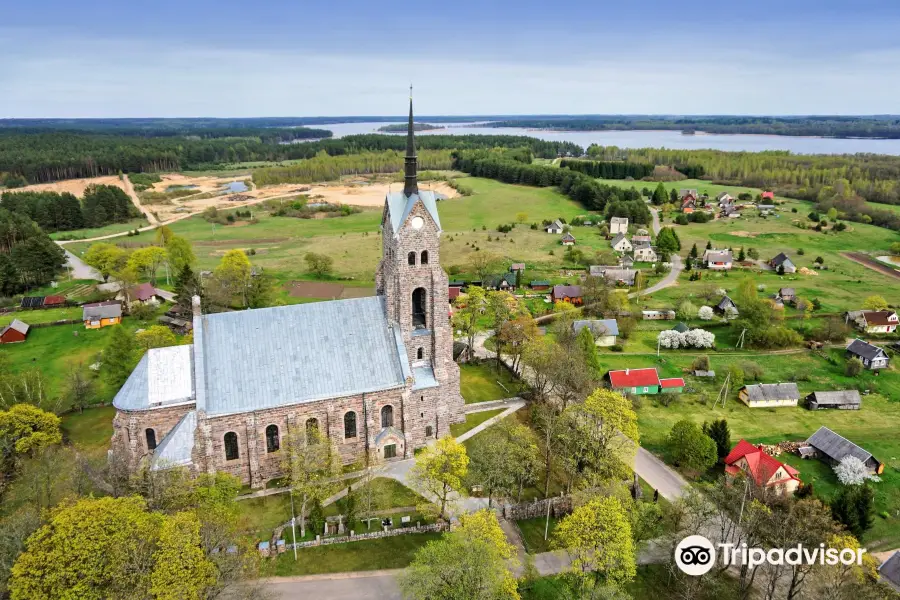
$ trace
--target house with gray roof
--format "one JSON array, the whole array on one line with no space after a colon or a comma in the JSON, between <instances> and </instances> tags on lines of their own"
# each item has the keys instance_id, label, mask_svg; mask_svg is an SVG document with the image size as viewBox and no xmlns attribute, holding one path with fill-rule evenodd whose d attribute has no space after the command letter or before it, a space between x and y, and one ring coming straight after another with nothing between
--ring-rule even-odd
<instances>
[{"instance_id":1,"label":"house with gray roof","mask_svg":"<svg viewBox=\"0 0 900 600\"><path fill-rule=\"evenodd\" d=\"M760 407L797 406L800 396L799 390L796 383L778 383L774 384L765 384L745 385L739 390L738 397L750 408Z\"/></svg>"},{"instance_id":2,"label":"house with gray roof","mask_svg":"<svg viewBox=\"0 0 900 600\"><path fill-rule=\"evenodd\" d=\"M878 568L878 572L880 576L880 580L894 589L895 591L900 592L900 551L894 551Z\"/></svg>"},{"instance_id":3,"label":"house with gray roof","mask_svg":"<svg viewBox=\"0 0 900 600\"><path fill-rule=\"evenodd\" d=\"M861 339L857 338L848 345L846 351L847 356L851 358L858 358L866 369L875 370L889 367L889 358L883 349L867 342Z\"/></svg>"},{"instance_id":4,"label":"house with gray roof","mask_svg":"<svg viewBox=\"0 0 900 600\"><path fill-rule=\"evenodd\" d=\"M453 358L453 338L448 316L448 277L439 264L441 225L434 193L418 189L412 109L410 105L403 190L387 193L382 214L382 256L375 274L376 296L203 315L199 297L193 298L193 344L148 350L112 401L116 411L111 451L133 470L147 464L151 469L183 467L194 473L229 472L256 490L283 475L281 447L288 442L307 443L312 435L325 437L334 446L343 465L373 457L382 460L405 459L430 442L450 434L450 425L464 421L464 403L459 390L459 369Z\"/></svg>"},{"instance_id":5,"label":"house with gray roof","mask_svg":"<svg viewBox=\"0 0 900 600\"><path fill-rule=\"evenodd\" d=\"M583 328L588 328L595 339L595 346L606 347L615 345L619 333L617 321L614 319L603 319L599 320L577 320L573 322L573 333L578 334Z\"/></svg>"},{"instance_id":6,"label":"house with gray roof","mask_svg":"<svg viewBox=\"0 0 900 600\"><path fill-rule=\"evenodd\" d=\"M564 224L558 219L549 224L545 229L545 233L558 234L563 233L564 228Z\"/></svg>"},{"instance_id":7,"label":"house with gray roof","mask_svg":"<svg viewBox=\"0 0 900 600\"><path fill-rule=\"evenodd\" d=\"M853 456L863 462L872 473L880 474L883 470L883 464L874 458L872 454L854 443L826 427L822 426L807 440L807 444L814 449L817 457L825 459L832 463L838 463L847 456Z\"/></svg>"},{"instance_id":8,"label":"house with gray roof","mask_svg":"<svg viewBox=\"0 0 900 600\"><path fill-rule=\"evenodd\" d=\"M796 272L797 268L787 255L783 251L768 261L769 266L774 270L779 271L783 268L783 272L792 274Z\"/></svg>"},{"instance_id":9,"label":"house with gray roof","mask_svg":"<svg viewBox=\"0 0 900 600\"><path fill-rule=\"evenodd\" d=\"M615 251L620 252L629 252L632 250L633 246L624 233L620 233L614 237L611 241L611 246Z\"/></svg>"},{"instance_id":10,"label":"house with gray roof","mask_svg":"<svg viewBox=\"0 0 900 600\"><path fill-rule=\"evenodd\" d=\"M621 285L630 287L634 285L638 271L634 269L623 268L611 266L602 266L594 265L589 267L589 274L596 277L604 277L610 283L614 285Z\"/></svg>"},{"instance_id":11,"label":"house with gray roof","mask_svg":"<svg viewBox=\"0 0 900 600\"><path fill-rule=\"evenodd\" d=\"M628 230L629 220L627 217L611 217L609 221L609 231L610 235L627 234Z\"/></svg>"},{"instance_id":12,"label":"house with gray roof","mask_svg":"<svg viewBox=\"0 0 900 600\"><path fill-rule=\"evenodd\" d=\"M82 306L83 312L83 321L86 328L91 329L100 328L109 325L114 325L121 322L122 314L122 304L117 301L106 301L102 302L86 304Z\"/></svg>"}]
</instances>

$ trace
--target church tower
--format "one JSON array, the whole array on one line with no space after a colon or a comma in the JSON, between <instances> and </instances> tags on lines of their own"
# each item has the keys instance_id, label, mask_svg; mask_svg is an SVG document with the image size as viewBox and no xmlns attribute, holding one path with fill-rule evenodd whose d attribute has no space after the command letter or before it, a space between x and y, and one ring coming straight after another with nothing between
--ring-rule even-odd
<instances>
[{"instance_id":1,"label":"church tower","mask_svg":"<svg viewBox=\"0 0 900 600\"><path fill-rule=\"evenodd\" d=\"M447 432L450 423L464 419L459 391L459 368L453 360L453 340L449 317L448 277L440 265L440 236L442 231L434 192L419 189L417 178L417 160L414 133L413 106L410 98L403 190L389 193L386 197L382 221L382 259L376 274L376 294L384 296L388 319L397 326L408 356L414 381L412 395L424 403L434 401L434 411L416 408L410 412L410 420L422 420L417 429L441 436Z\"/></svg>"}]
</instances>

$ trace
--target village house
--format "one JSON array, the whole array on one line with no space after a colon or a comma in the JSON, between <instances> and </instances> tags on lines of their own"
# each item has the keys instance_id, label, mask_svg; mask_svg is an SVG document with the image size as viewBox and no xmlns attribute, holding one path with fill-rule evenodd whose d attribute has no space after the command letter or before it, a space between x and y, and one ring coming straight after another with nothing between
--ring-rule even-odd
<instances>
[{"instance_id":1,"label":"village house","mask_svg":"<svg viewBox=\"0 0 900 600\"><path fill-rule=\"evenodd\" d=\"M784 302L790 303L794 301L796 297L796 293L794 287L783 287L778 290L776 298L780 298Z\"/></svg>"},{"instance_id":2,"label":"village house","mask_svg":"<svg viewBox=\"0 0 900 600\"><path fill-rule=\"evenodd\" d=\"M676 312L673 310L642 310L642 319L647 320L673 320L676 316Z\"/></svg>"},{"instance_id":3,"label":"village house","mask_svg":"<svg viewBox=\"0 0 900 600\"><path fill-rule=\"evenodd\" d=\"M900 592L900 551L894 551L878 568L878 572L880 577L880 581L885 583L898 592Z\"/></svg>"},{"instance_id":4,"label":"village house","mask_svg":"<svg viewBox=\"0 0 900 600\"><path fill-rule=\"evenodd\" d=\"M627 217L611 217L609 223L609 235L614 236L620 234L627 234L628 230L629 220Z\"/></svg>"},{"instance_id":5,"label":"village house","mask_svg":"<svg viewBox=\"0 0 900 600\"><path fill-rule=\"evenodd\" d=\"M805 457L810 456L822 458L832 464L837 464L847 456L853 456L859 459L872 472L880 475L883 471L884 465L874 458L872 454L840 435L822 425L807 441L808 446L814 451L800 454Z\"/></svg>"},{"instance_id":6,"label":"village house","mask_svg":"<svg viewBox=\"0 0 900 600\"><path fill-rule=\"evenodd\" d=\"M561 239L561 244L565 246L574 246L576 242L576 238L570 233L565 233Z\"/></svg>"},{"instance_id":7,"label":"village house","mask_svg":"<svg viewBox=\"0 0 900 600\"><path fill-rule=\"evenodd\" d=\"M732 268L733 256L731 250L725 249L727 250L706 249L703 255L703 262L706 268L713 270L729 270Z\"/></svg>"},{"instance_id":8,"label":"village house","mask_svg":"<svg viewBox=\"0 0 900 600\"><path fill-rule=\"evenodd\" d=\"M859 410L861 407L861 398L858 390L840 390L836 391L818 391L810 393L806 398L807 406L810 410L833 408L843 410Z\"/></svg>"},{"instance_id":9,"label":"village house","mask_svg":"<svg viewBox=\"0 0 900 600\"><path fill-rule=\"evenodd\" d=\"M690 194L688 194L681 198L681 212L688 214L692 213L696 210L697 206L697 198Z\"/></svg>"},{"instance_id":10,"label":"village house","mask_svg":"<svg viewBox=\"0 0 900 600\"><path fill-rule=\"evenodd\" d=\"M192 321L168 314L157 317L157 321L166 326L174 332L180 335L184 335L191 331L193 327Z\"/></svg>"},{"instance_id":11,"label":"village house","mask_svg":"<svg viewBox=\"0 0 900 600\"><path fill-rule=\"evenodd\" d=\"M637 395L667 393L682 393L685 384L683 378L659 378L657 370L653 368L641 368L610 371L604 376L612 389L624 394L628 393Z\"/></svg>"},{"instance_id":12,"label":"village house","mask_svg":"<svg viewBox=\"0 0 900 600\"><path fill-rule=\"evenodd\" d=\"M774 192L770 191L763 191L760 196L762 201L763 200L774 200Z\"/></svg>"},{"instance_id":13,"label":"village house","mask_svg":"<svg viewBox=\"0 0 900 600\"><path fill-rule=\"evenodd\" d=\"M779 271L779 269L783 267L783 273L792 274L796 272L797 268L787 255L783 253L779 253L778 255L768 261L769 266L774 270Z\"/></svg>"},{"instance_id":14,"label":"village house","mask_svg":"<svg viewBox=\"0 0 900 600\"><path fill-rule=\"evenodd\" d=\"M621 267L625 268L629 268L633 267L634 263L634 259L629 255L625 255L620 258L619 263Z\"/></svg>"},{"instance_id":15,"label":"village house","mask_svg":"<svg viewBox=\"0 0 900 600\"><path fill-rule=\"evenodd\" d=\"M82 305L83 313L83 321L86 328L91 329L96 329L121 323L122 315L122 304L117 301L106 301Z\"/></svg>"},{"instance_id":16,"label":"village house","mask_svg":"<svg viewBox=\"0 0 900 600\"><path fill-rule=\"evenodd\" d=\"M737 306L731 298L727 295L722 297L720 301L713 307L715 313L728 318L735 318L739 313Z\"/></svg>"},{"instance_id":17,"label":"village house","mask_svg":"<svg viewBox=\"0 0 900 600\"><path fill-rule=\"evenodd\" d=\"M614 237L611 241L611 246L615 251L624 253L629 252L634 248L631 243L627 238L625 234L620 233Z\"/></svg>"},{"instance_id":18,"label":"village house","mask_svg":"<svg viewBox=\"0 0 900 600\"><path fill-rule=\"evenodd\" d=\"M517 277L516 273L511 272L503 274L484 277L483 285L484 289L507 291L512 291L516 289L516 281Z\"/></svg>"},{"instance_id":19,"label":"village house","mask_svg":"<svg viewBox=\"0 0 900 600\"><path fill-rule=\"evenodd\" d=\"M634 260L640 262L648 262L655 263L658 259L657 254L654 249L650 246L649 242L634 243L633 250Z\"/></svg>"},{"instance_id":20,"label":"village house","mask_svg":"<svg viewBox=\"0 0 900 600\"><path fill-rule=\"evenodd\" d=\"M4 327L0 333L0 344L17 343L26 341L30 326L26 323L18 319L14 319L11 323Z\"/></svg>"},{"instance_id":21,"label":"village house","mask_svg":"<svg viewBox=\"0 0 900 600\"><path fill-rule=\"evenodd\" d=\"M601 320L577 320L573 322L573 333L578 334L582 328L588 328L595 339L595 346L608 347L616 344L618 333L618 325L616 319L603 319Z\"/></svg>"},{"instance_id":22,"label":"village house","mask_svg":"<svg viewBox=\"0 0 900 600\"><path fill-rule=\"evenodd\" d=\"M730 204L734 202L734 198L728 192L722 192L717 195L716 199L719 206L726 204Z\"/></svg>"},{"instance_id":23,"label":"village house","mask_svg":"<svg viewBox=\"0 0 900 600\"><path fill-rule=\"evenodd\" d=\"M526 267L525 263L513 263L509 268L510 273L511 272L515 272L519 271L524 272L526 268Z\"/></svg>"},{"instance_id":24,"label":"village house","mask_svg":"<svg viewBox=\"0 0 900 600\"><path fill-rule=\"evenodd\" d=\"M645 243L649 244L653 241L650 235L642 235L638 234L632 236L631 241L633 245L637 245L639 243Z\"/></svg>"},{"instance_id":25,"label":"village house","mask_svg":"<svg viewBox=\"0 0 900 600\"><path fill-rule=\"evenodd\" d=\"M164 300L159 294L153 285L149 283L142 283L130 289L127 296L131 303L157 305L161 304ZM126 302L126 294L121 290L116 296L116 300Z\"/></svg>"},{"instance_id":26,"label":"village house","mask_svg":"<svg viewBox=\"0 0 900 600\"><path fill-rule=\"evenodd\" d=\"M630 287L634 285L638 271L633 269L622 268L615 266L607 266L593 265L589 267L589 275L596 277L602 277L610 283L614 285L622 285Z\"/></svg>"},{"instance_id":27,"label":"village house","mask_svg":"<svg viewBox=\"0 0 900 600\"><path fill-rule=\"evenodd\" d=\"M896 331L900 321L896 312L887 310L881 311L871 311L861 310L859 311L849 311L845 313L845 322L849 324L853 324L856 328L867 333L892 333Z\"/></svg>"},{"instance_id":28,"label":"village house","mask_svg":"<svg viewBox=\"0 0 900 600\"><path fill-rule=\"evenodd\" d=\"M800 396L799 390L796 383L779 383L775 384L767 384L745 385L739 391L738 396L749 408L764 407L797 406Z\"/></svg>"},{"instance_id":29,"label":"village house","mask_svg":"<svg viewBox=\"0 0 900 600\"><path fill-rule=\"evenodd\" d=\"M727 205L722 207L721 214L722 217L731 218L738 218L742 215L735 205Z\"/></svg>"},{"instance_id":30,"label":"village house","mask_svg":"<svg viewBox=\"0 0 900 600\"><path fill-rule=\"evenodd\" d=\"M757 208L761 216L762 215L768 215L773 213L775 209L775 206L770 204L757 204Z\"/></svg>"},{"instance_id":31,"label":"village house","mask_svg":"<svg viewBox=\"0 0 900 600\"><path fill-rule=\"evenodd\" d=\"M846 350L847 356L851 358L858 358L866 369L875 370L889 367L889 358L883 349L858 338L850 343Z\"/></svg>"},{"instance_id":32,"label":"village house","mask_svg":"<svg viewBox=\"0 0 900 600\"><path fill-rule=\"evenodd\" d=\"M199 297L193 299L193 344L148 350L114 399L112 453L133 469L145 464L153 471L180 464L195 473L227 472L256 490L283 476L284 436L293 435L301 442L316 430L333 444L343 465L412 457L415 450L449 434L451 425L465 421L464 404L459 387L459 366L452 360L453 336L448 317L448 278L440 265L441 224L434 192L418 189L412 108L410 104L403 189L386 194L381 221L382 256L375 273L376 296L210 314L202 314Z\"/></svg>"},{"instance_id":33,"label":"village house","mask_svg":"<svg viewBox=\"0 0 900 600\"><path fill-rule=\"evenodd\" d=\"M791 466L781 462L764 452L762 446L757 447L742 438L724 459L726 477L732 478L742 474L751 478L758 486L772 491L778 495L789 495L794 493L800 486L799 472Z\"/></svg>"},{"instance_id":34,"label":"village house","mask_svg":"<svg viewBox=\"0 0 900 600\"><path fill-rule=\"evenodd\" d=\"M551 299L554 303L558 301L566 301L575 305L581 305L583 302L583 296L582 287L578 285L556 285L552 287L551 295Z\"/></svg>"},{"instance_id":35,"label":"village house","mask_svg":"<svg viewBox=\"0 0 900 600\"><path fill-rule=\"evenodd\" d=\"M530 282L529 286L532 290L537 291L547 291L550 287L550 282L546 280L534 280Z\"/></svg>"},{"instance_id":36,"label":"village house","mask_svg":"<svg viewBox=\"0 0 900 600\"><path fill-rule=\"evenodd\" d=\"M559 234L563 233L564 228L564 224L558 219L549 224L545 229L545 233L555 234Z\"/></svg>"}]
</instances>

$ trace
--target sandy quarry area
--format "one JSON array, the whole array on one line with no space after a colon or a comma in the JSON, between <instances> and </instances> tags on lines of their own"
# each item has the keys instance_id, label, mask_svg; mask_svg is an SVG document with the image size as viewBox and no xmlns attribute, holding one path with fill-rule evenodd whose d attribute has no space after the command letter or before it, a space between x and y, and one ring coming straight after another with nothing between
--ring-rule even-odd
<instances>
[{"instance_id":1,"label":"sandy quarry area","mask_svg":"<svg viewBox=\"0 0 900 600\"><path fill-rule=\"evenodd\" d=\"M177 173L161 174L161 181L153 184L152 191L157 192L166 192L170 186L191 186L197 193L210 192L219 190L228 184L235 181L243 181L250 178L249 174L245 176L231 177L218 177L214 176L192 177Z\"/></svg>"},{"instance_id":2,"label":"sandy quarry area","mask_svg":"<svg viewBox=\"0 0 900 600\"><path fill-rule=\"evenodd\" d=\"M256 191L255 197L262 198L268 198L290 193L299 188L310 188L304 194L317 197L317 201L339 204L344 204L367 207L379 207L383 205L385 197L389 190L398 191L402 189L402 184L374 183L366 185L358 185L324 184L305 186L296 184L269 186ZM458 192L444 182L424 182L419 184L421 190L432 190L449 198L458 197Z\"/></svg>"},{"instance_id":3,"label":"sandy quarry area","mask_svg":"<svg viewBox=\"0 0 900 600\"><path fill-rule=\"evenodd\" d=\"M35 184L13 190L17 192L22 191L47 191L61 193L68 192L79 197L82 197L86 188L92 184L113 185L124 189L123 183L119 180L118 176L105 176L103 177L65 180L51 183Z\"/></svg>"}]
</instances>

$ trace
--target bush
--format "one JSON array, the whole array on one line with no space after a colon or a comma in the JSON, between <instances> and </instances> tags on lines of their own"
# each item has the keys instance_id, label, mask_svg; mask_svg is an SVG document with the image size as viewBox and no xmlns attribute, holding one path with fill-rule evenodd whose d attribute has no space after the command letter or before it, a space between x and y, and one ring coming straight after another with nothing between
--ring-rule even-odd
<instances>
[{"instance_id":1,"label":"bush","mask_svg":"<svg viewBox=\"0 0 900 600\"><path fill-rule=\"evenodd\" d=\"M849 377L857 377L861 372L863 368L862 362L857 358L852 358L847 361L845 368L845 374Z\"/></svg>"},{"instance_id":2,"label":"bush","mask_svg":"<svg viewBox=\"0 0 900 600\"><path fill-rule=\"evenodd\" d=\"M689 223L688 217L684 213L680 213L675 219L675 223L681 225L688 225Z\"/></svg>"},{"instance_id":3,"label":"bush","mask_svg":"<svg viewBox=\"0 0 900 600\"><path fill-rule=\"evenodd\" d=\"M764 373L763 369L756 363L748 361L743 361L740 365L743 372L745 381L749 380L756 381L760 381Z\"/></svg>"},{"instance_id":4,"label":"bush","mask_svg":"<svg viewBox=\"0 0 900 600\"><path fill-rule=\"evenodd\" d=\"M621 344L615 344L611 346L610 345L610 350L614 352L621 352L625 349L624 348Z\"/></svg>"}]
</instances>

